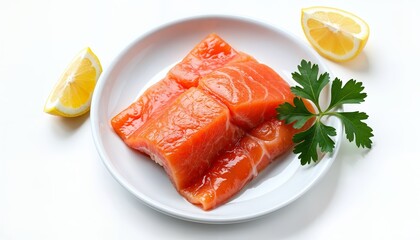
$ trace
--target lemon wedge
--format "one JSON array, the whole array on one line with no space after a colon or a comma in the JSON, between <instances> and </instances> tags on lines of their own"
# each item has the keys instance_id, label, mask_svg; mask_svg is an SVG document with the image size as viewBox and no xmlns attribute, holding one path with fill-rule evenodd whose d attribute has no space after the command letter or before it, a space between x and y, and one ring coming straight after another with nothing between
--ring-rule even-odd
<instances>
[{"instance_id":1,"label":"lemon wedge","mask_svg":"<svg viewBox=\"0 0 420 240\"><path fill-rule=\"evenodd\" d=\"M90 48L85 48L74 58L52 90L44 107L44 112L54 115L66 117L77 117L89 111L93 92L97 81L102 72L102 68L99 60Z\"/></svg>"},{"instance_id":2,"label":"lemon wedge","mask_svg":"<svg viewBox=\"0 0 420 240\"><path fill-rule=\"evenodd\" d=\"M339 62L342 62L350 60L358 56L365 46L369 36L369 26L359 17L351 13L339 9L328 7L311 7L309 8L303 8L301 14L301 23L304 33L308 40L318 53L328 59Z\"/></svg>"}]
</instances>

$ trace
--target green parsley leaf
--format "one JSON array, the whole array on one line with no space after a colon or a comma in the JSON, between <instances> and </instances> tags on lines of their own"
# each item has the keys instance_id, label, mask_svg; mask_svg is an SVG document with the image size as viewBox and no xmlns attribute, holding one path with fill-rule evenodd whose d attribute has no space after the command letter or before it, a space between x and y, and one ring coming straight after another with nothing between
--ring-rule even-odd
<instances>
[{"instance_id":1,"label":"green parsley leaf","mask_svg":"<svg viewBox=\"0 0 420 240\"><path fill-rule=\"evenodd\" d=\"M317 151L319 147L322 152L332 152L335 146L334 142L331 138L331 136L336 136L336 131L334 127L328 126L324 124L320 121L316 121L314 125L307 130L294 135L293 142L297 143L293 152L300 155L298 157L301 161L302 166L303 165L311 163L311 159L316 162L318 159L318 155Z\"/></svg>"},{"instance_id":2,"label":"green parsley leaf","mask_svg":"<svg viewBox=\"0 0 420 240\"><path fill-rule=\"evenodd\" d=\"M363 92L364 88L363 84L355 80L351 79L344 84L340 79L336 78L332 81L331 88L331 99L329 105L325 110L321 108L319 98L322 91L330 82L330 78L328 73L319 74L319 69L318 65L302 60L297 72L292 73L292 78L301 86L295 86L290 89L296 96L293 101L293 104L287 102L279 105L276 109L278 119L283 120L288 124L293 124L294 129L301 129L310 119L315 118L313 125L308 129L294 135L293 140L296 144L293 152L297 154L303 165L319 161L318 153L331 153L336 145L332 138L337 134L335 128L324 124L321 120L325 117L337 117L343 124L345 132L346 138L351 142L355 141L356 147L371 148L372 145L373 130L363 121L368 119L368 115L363 112L338 112L336 109L344 104L358 104L365 101L367 94ZM306 108L303 98L313 103L317 112L313 113Z\"/></svg>"},{"instance_id":3,"label":"green parsley leaf","mask_svg":"<svg viewBox=\"0 0 420 240\"><path fill-rule=\"evenodd\" d=\"M347 139L351 142L355 139L355 144L356 142L357 147L371 148L372 144L371 137L373 137L372 130L366 123L361 121L368 119L368 116L365 112L337 112L333 114L341 119L345 127L345 131Z\"/></svg>"},{"instance_id":4,"label":"green parsley leaf","mask_svg":"<svg viewBox=\"0 0 420 240\"><path fill-rule=\"evenodd\" d=\"M309 62L302 60L300 65L298 67L299 72L292 73L292 78L303 87L296 86L291 88L291 90L295 95L300 97L305 98L311 101L319 108L319 97L322 90L328 83L330 78L328 73L322 73L318 79L318 75L319 69L318 65L313 65Z\"/></svg>"},{"instance_id":5,"label":"green parsley leaf","mask_svg":"<svg viewBox=\"0 0 420 240\"><path fill-rule=\"evenodd\" d=\"M349 80L342 88L342 81L336 77L332 83L331 92L331 99L330 104L327 110L325 111L328 111L334 108L339 107L337 106L341 104L360 103L364 101L364 100L367 96L367 94L362 92L364 88L361 82L357 82L353 79Z\"/></svg>"},{"instance_id":6,"label":"green parsley leaf","mask_svg":"<svg viewBox=\"0 0 420 240\"><path fill-rule=\"evenodd\" d=\"M282 112L282 114L278 116L280 120L285 120L287 125L293 122L294 122L294 128L299 129L303 127L304 125L309 119L313 118L313 113L312 113L308 110L304 104L303 100L300 98L294 98L294 106L291 104L287 102L283 104L278 106L277 111L278 112Z\"/></svg>"}]
</instances>

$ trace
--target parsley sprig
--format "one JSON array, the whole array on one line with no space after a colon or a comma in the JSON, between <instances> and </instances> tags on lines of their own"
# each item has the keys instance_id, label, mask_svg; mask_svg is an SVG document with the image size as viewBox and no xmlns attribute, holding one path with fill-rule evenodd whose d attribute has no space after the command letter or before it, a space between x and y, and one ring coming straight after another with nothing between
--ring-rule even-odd
<instances>
[{"instance_id":1,"label":"parsley sprig","mask_svg":"<svg viewBox=\"0 0 420 240\"><path fill-rule=\"evenodd\" d=\"M293 140L296 144L293 152L297 154L303 165L318 161L318 152L326 153L334 151L335 142L330 138L337 135L335 127L325 125L322 119L328 117L336 117L340 119L344 127L346 137L350 142L355 141L356 147L371 148L372 144L373 130L363 121L369 118L366 113L357 111L353 112L342 112L337 110L342 104L357 104L363 102L368 95L363 92L364 88L362 83L351 79L344 84L340 79L336 78L332 81L331 88L331 97L329 105L324 109L321 108L319 100L321 92L331 80L328 72L320 74L318 65L304 60L302 60L297 72L292 73L292 78L301 86L295 86L290 89L296 96L293 100L293 105L287 102L277 107L277 118L281 120L285 120L286 124L293 124L294 129L301 129L309 119L315 118L313 125L307 130L294 135ZM308 110L304 103L303 98L312 102L316 109L315 114Z\"/></svg>"}]
</instances>

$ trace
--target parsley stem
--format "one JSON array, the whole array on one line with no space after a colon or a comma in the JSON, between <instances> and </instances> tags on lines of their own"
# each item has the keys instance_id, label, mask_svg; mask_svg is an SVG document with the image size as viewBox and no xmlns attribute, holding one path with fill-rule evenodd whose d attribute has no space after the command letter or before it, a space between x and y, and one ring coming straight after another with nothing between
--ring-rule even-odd
<instances>
[{"instance_id":1,"label":"parsley stem","mask_svg":"<svg viewBox=\"0 0 420 240\"><path fill-rule=\"evenodd\" d=\"M315 105L318 110L319 114L322 113L323 113L323 112L318 101L317 101L314 103Z\"/></svg>"}]
</instances>

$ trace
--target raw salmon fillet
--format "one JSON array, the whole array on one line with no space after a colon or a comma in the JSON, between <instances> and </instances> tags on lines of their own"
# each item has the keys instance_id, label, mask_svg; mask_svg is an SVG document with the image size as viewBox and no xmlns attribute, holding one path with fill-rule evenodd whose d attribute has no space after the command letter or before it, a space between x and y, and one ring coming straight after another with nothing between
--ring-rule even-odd
<instances>
[{"instance_id":1,"label":"raw salmon fillet","mask_svg":"<svg viewBox=\"0 0 420 240\"><path fill-rule=\"evenodd\" d=\"M200 78L223 66L229 62L239 62L252 60L253 58L246 54L240 53L233 48L216 34L209 34L206 38L193 48L187 56L178 64L171 69L168 74L170 77L176 79L176 81L186 88L195 87L197 86Z\"/></svg>"},{"instance_id":2,"label":"raw salmon fillet","mask_svg":"<svg viewBox=\"0 0 420 240\"><path fill-rule=\"evenodd\" d=\"M169 104L177 97L191 87L198 85L198 80L203 76L221 67L230 62L237 62L253 60L251 56L238 52L216 34L210 34L194 47L181 62L177 64L170 70L165 78L152 86L147 90L133 103L114 117L111 121L111 124L116 133L125 141L134 132L144 124L149 119L161 113L161 108Z\"/></svg>"},{"instance_id":3,"label":"raw salmon fillet","mask_svg":"<svg viewBox=\"0 0 420 240\"><path fill-rule=\"evenodd\" d=\"M128 107L118 114L111 120L111 124L115 132L125 141L130 137L132 133L145 124L144 123L155 115L159 115L165 105L171 102L182 93L185 92L186 89L169 77L166 77L148 89L134 102Z\"/></svg>"},{"instance_id":4,"label":"raw salmon fillet","mask_svg":"<svg viewBox=\"0 0 420 240\"><path fill-rule=\"evenodd\" d=\"M162 165L177 189L182 189L192 184L194 180L202 176L210 167L213 161L220 151L237 142L239 138L243 135L243 131L239 128L231 123L230 116L228 108L221 103L199 89L193 87L188 90L171 103L159 117L147 122L144 126L133 134L128 140L128 145L149 155L158 163Z\"/></svg>"},{"instance_id":5,"label":"raw salmon fillet","mask_svg":"<svg viewBox=\"0 0 420 240\"><path fill-rule=\"evenodd\" d=\"M294 96L291 92L289 85L273 70L269 67L255 61L249 61L245 62L237 62L229 64L224 67L218 69L202 78L199 83L199 87L214 95L224 103L230 109L234 123L239 126L245 129L251 129L257 126L266 120L276 116L275 108L280 104L287 102L292 102Z\"/></svg>"},{"instance_id":6,"label":"raw salmon fillet","mask_svg":"<svg viewBox=\"0 0 420 240\"><path fill-rule=\"evenodd\" d=\"M241 139L237 145L228 150L223 154L217 157L212 166L204 176L192 185L181 190L180 193L190 202L199 206L205 210L210 210L224 203L234 196L249 182L254 178L274 160L279 156L290 150L293 144L292 137L298 130L294 129L291 125L285 125L285 123L274 118L263 123L249 132Z\"/></svg>"}]
</instances>

